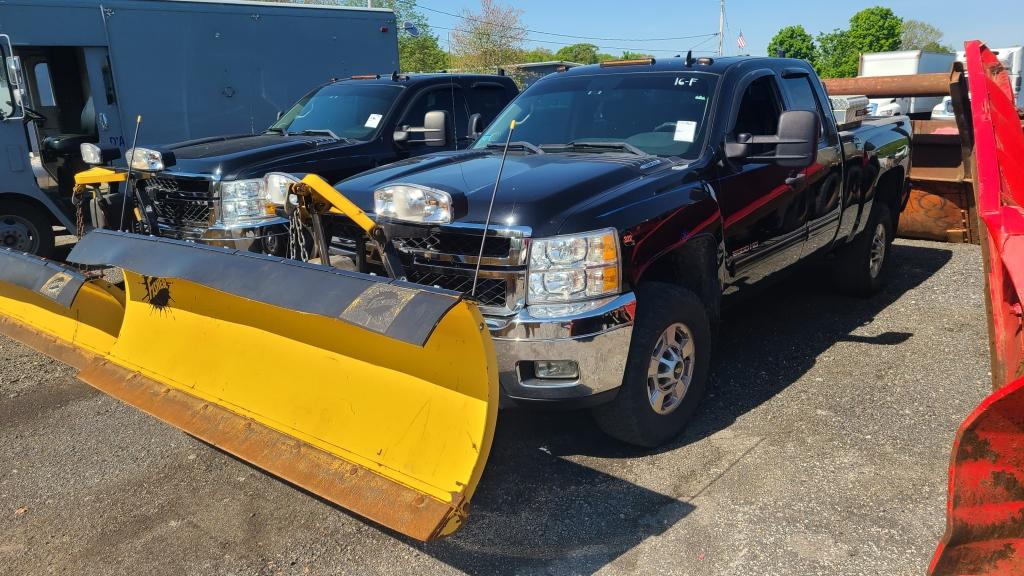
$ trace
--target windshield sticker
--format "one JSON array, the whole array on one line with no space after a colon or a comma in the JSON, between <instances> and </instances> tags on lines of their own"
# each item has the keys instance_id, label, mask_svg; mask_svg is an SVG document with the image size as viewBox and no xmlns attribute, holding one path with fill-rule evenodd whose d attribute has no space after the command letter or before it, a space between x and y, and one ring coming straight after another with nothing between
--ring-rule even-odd
<instances>
[{"instance_id":1,"label":"windshield sticker","mask_svg":"<svg viewBox=\"0 0 1024 576\"><path fill-rule=\"evenodd\" d=\"M382 118L382 114L370 114L364 126L364 127L369 128L377 128Z\"/></svg>"},{"instance_id":2,"label":"windshield sticker","mask_svg":"<svg viewBox=\"0 0 1024 576\"><path fill-rule=\"evenodd\" d=\"M694 140L697 123L693 121L677 121L673 138L674 141L692 143Z\"/></svg>"}]
</instances>

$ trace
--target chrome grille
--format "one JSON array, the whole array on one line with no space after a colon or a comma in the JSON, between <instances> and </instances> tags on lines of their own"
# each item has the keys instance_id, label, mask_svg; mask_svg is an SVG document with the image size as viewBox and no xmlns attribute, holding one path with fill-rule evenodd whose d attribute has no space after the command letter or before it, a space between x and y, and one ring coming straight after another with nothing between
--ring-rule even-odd
<instances>
[{"instance_id":1,"label":"chrome grille","mask_svg":"<svg viewBox=\"0 0 1024 576\"><path fill-rule=\"evenodd\" d=\"M392 239L402 254L408 281L470 294L482 237L482 227L453 225L439 229L424 229L424 236L399 236ZM529 230L521 228L513 230L491 230L484 244L484 253L478 281L476 298L485 314L505 316L513 314L525 304L526 263ZM362 240L365 249L365 258L370 265L380 266L380 258L372 244L360 228L345 217L331 218L331 232L336 238L334 248L353 255Z\"/></svg>"},{"instance_id":2,"label":"chrome grille","mask_svg":"<svg viewBox=\"0 0 1024 576\"><path fill-rule=\"evenodd\" d=\"M461 292L468 295L472 289L473 279L472 275L449 274L429 272L414 268L407 270L408 280L415 283ZM504 279L490 278L478 278L475 298L481 305L488 306L501 307L505 306L507 297L507 284Z\"/></svg>"},{"instance_id":3,"label":"chrome grille","mask_svg":"<svg viewBox=\"0 0 1024 576\"><path fill-rule=\"evenodd\" d=\"M441 232L436 232L424 237L412 238L404 238L400 237L394 239L399 248L405 251L420 251L459 256L476 257L480 252L481 236L468 234ZM508 258L511 247L511 238L505 237L488 237L483 243L483 257Z\"/></svg>"},{"instance_id":4,"label":"chrome grille","mask_svg":"<svg viewBox=\"0 0 1024 576\"><path fill-rule=\"evenodd\" d=\"M190 239L200 236L203 230L214 223L215 213L215 199L211 191L211 182L200 179L166 177L162 176L143 180L140 184L152 201L157 214L157 220L164 234L181 239Z\"/></svg>"}]
</instances>

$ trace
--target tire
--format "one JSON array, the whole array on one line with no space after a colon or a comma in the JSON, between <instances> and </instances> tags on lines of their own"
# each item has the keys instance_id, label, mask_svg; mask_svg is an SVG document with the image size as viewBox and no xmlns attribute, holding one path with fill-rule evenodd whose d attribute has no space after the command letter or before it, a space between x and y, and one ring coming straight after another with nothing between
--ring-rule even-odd
<instances>
[{"instance_id":1,"label":"tire","mask_svg":"<svg viewBox=\"0 0 1024 576\"><path fill-rule=\"evenodd\" d=\"M711 359L712 335L707 311L702 301L692 292L676 285L658 282L640 284L637 291L638 309L621 388L614 400L592 409L592 414L600 428L608 435L627 443L645 447L657 447L678 436L688 423L704 395ZM661 378L648 378L648 369L655 365L658 350L665 352L663 337L667 334L687 337L693 348L686 354L687 346L675 346L685 352L683 362L673 362L671 367L663 371ZM661 411L656 410L651 390L663 390L657 383L676 386L667 394L661 394ZM671 358L671 354L662 354L661 358ZM689 377L688 384L684 384L687 373Z\"/></svg>"},{"instance_id":2,"label":"tire","mask_svg":"<svg viewBox=\"0 0 1024 576\"><path fill-rule=\"evenodd\" d=\"M10 248L18 251L31 253L46 258L51 257L54 251L55 237L49 217L37 208L29 204L17 201L9 201L0 205L0 247Z\"/></svg>"},{"instance_id":3,"label":"tire","mask_svg":"<svg viewBox=\"0 0 1024 576\"><path fill-rule=\"evenodd\" d=\"M832 265L837 288L842 292L852 295L867 297L877 292L883 284L891 253L891 246L895 236L893 220L889 206L885 203L875 202L866 229L849 245L844 247Z\"/></svg>"}]
</instances>

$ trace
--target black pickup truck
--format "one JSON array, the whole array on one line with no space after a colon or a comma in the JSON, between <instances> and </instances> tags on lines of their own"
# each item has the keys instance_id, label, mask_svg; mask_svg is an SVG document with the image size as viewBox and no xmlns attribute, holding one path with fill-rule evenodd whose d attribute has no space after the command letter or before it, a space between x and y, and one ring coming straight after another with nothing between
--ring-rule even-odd
<instances>
[{"instance_id":1,"label":"black pickup truck","mask_svg":"<svg viewBox=\"0 0 1024 576\"><path fill-rule=\"evenodd\" d=\"M276 172L307 172L312 167L331 183L383 164L431 152L469 148L475 136L519 93L512 79L503 75L405 74L356 76L324 85L308 93L263 134L212 137L141 150L138 185L153 227L163 236L243 249L262 250L282 255L286 243L282 241L287 221L266 208L267 183L263 179L266 174Z\"/></svg>"},{"instance_id":2,"label":"black pickup truck","mask_svg":"<svg viewBox=\"0 0 1024 576\"><path fill-rule=\"evenodd\" d=\"M678 434L694 411L704 392L723 296L748 290L805 259L829 256L841 289L866 296L878 288L887 264L898 216L906 201L911 125L906 118L867 119L837 126L828 96L812 68L802 60L742 57L688 58L611 62L555 73L533 84L504 110L469 150L416 157L342 181L336 187L389 230L410 281L471 293L478 262L480 271L475 293L495 342L504 402L588 405L605 432L628 442L652 447ZM375 267L378 255L345 221L333 225L334 233L361 250L353 256L363 270ZM507 139L508 153L493 201L492 196Z\"/></svg>"}]
</instances>

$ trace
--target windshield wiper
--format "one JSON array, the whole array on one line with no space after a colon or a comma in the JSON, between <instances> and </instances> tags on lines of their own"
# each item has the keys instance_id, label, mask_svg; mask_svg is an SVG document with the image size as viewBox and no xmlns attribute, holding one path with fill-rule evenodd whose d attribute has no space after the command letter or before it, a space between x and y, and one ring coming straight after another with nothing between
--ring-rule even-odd
<instances>
[{"instance_id":1,"label":"windshield wiper","mask_svg":"<svg viewBox=\"0 0 1024 576\"><path fill-rule=\"evenodd\" d=\"M339 140L345 140L339 137L332 131L328 129L306 129L296 132L290 132L286 134L293 135L326 135L334 139Z\"/></svg>"},{"instance_id":2,"label":"windshield wiper","mask_svg":"<svg viewBox=\"0 0 1024 576\"><path fill-rule=\"evenodd\" d=\"M635 146L623 141L607 140L609 141L571 141L565 144L553 145L546 145L543 147L547 150L559 149L568 150L586 149L588 148L597 149L618 150L641 156L650 156L650 154L640 149Z\"/></svg>"},{"instance_id":3,"label":"windshield wiper","mask_svg":"<svg viewBox=\"0 0 1024 576\"><path fill-rule=\"evenodd\" d=\"M543 154L546 152L541 148L529 142L523 141L512 141L508 143L509 149L520 149L535 154ZM503 149L506 144L498 143L486 144L486 149Z\"/></svg>"}]
</instances>

